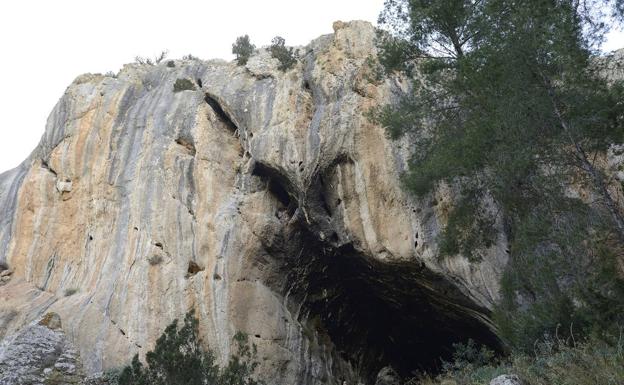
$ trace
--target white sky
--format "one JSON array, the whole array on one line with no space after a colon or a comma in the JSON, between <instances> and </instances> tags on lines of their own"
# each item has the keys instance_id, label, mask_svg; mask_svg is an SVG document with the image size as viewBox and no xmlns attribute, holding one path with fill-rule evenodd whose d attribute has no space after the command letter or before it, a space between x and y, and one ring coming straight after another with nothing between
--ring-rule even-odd
<instances>
[{"instance_id":1,"label":"white sky","mask_svg":"<svg viewBox=\"0 0 624 385\"><path fill-rule=\"evenodd\" d=\"M0 73L2 77L0 88L0 173L16 166L34 149L43 133L47 116L72 80L80 74L88 72L96 73L117 72L123 64L133 61L135 56L153 56L165 49L169 50L169 57L178 58L189 53L204 59L217 58L231 59L231 45L237 36L248 34L256 46L267 45L275 35L283 35L288 45L303 45L322 34L331 33L333 21L362 19L374 22L383 6L383 0L168 0L109 0L105 1L83 0L2 0L0 4L0 34L1 42ZM620 32L612 37L606 45L607 50L624 47L624 34Z\"/></svg>"}]
</instances>

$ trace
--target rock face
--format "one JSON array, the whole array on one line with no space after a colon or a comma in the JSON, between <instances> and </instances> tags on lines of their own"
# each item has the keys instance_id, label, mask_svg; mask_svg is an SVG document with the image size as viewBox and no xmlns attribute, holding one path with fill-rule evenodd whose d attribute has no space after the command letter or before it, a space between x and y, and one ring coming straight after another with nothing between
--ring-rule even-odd
<instances>
[{"instance_id":1,"label":"rock face","mask_svg":"<svg viewBox=\"0 0 624 385\"><path fill-rule=\"evenodd\" d=\"M0 350L0 385L25 384L40 384L59 385L80 384L84 377L77 349L67 339L61 328L61 320L57 313L48 313L36 324L26 327L8 343L6 348Z\"/></svg>"},{"instance_id":2,"label":"rock face","mask_svg":"<svg viewBox=\"0 0 624 385\"><path fill-rule=\"evenodd\" d=\"M259 349L260 375L270 384L298 384L373 383L380 368L391 366L404 375L451 351L451 343L469 337L496 346L488 319L489 310L498 298L498 281L507 260L504 236L475 264L460 256L438 260L436 238L452 202L453 192L443 190L428 199L416 202L401 189L400 176L409 159L409 143L387 140L383 129L366 119L368 109L396 99L408 86L398 75L378 80L369 62L375 58L374 28L366 22L335 23L335 34L321 37L299 50L300 60L294 69L280 73L277 61L262 49L243 67L221 61L182 60L158 65L126 65L116 77L80 75L69 87L50 115L41 143L19 167L0 176L0 261L14 271L0 288L0 356L29 346L20 338L30 331L56 347L71 342L78 351L87 375L127 364L135 353L145 354L168 324L194 307L205 342L225 361L232 350L232 336L238 331L246 332ZM32 323L51 311L60 316L66 336ZM173 86L177 79L189 79L197 89L174 92Z\"/></svg>"},{"instance_id":3,"label":"rock face","mask_svg":"<svg viewBox=\"0 0 624 385\"><path fill-rule=\"evenodd\" d=\"M517 375L502 375L493 379L490 383L490 385L523 385Z\"/></svg>"}]
</instances>

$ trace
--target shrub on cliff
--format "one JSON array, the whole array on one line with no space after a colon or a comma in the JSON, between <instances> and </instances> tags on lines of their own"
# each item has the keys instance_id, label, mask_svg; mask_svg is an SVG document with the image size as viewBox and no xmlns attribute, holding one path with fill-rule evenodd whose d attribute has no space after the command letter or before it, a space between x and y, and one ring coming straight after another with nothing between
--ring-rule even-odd
<instances>
[{"instance_id":1,"label":"shrub on cliff","mask_svg":"<svg viewBox=\"0 0 624 385\"><path fill-rule=\"evenodd\" d=\"M190 80L186 78L178 78L174 84L174 93L175 93L187 90L196 90L195 84Z\"/></svg>"},{"instance_id":2,"label":"shrub on cliff","mask_svg":"<svg viewBox=\"0 0 624 385\"><path fill-rule=\"evenodd\" d=\"M256 353L256 346L249 346L247 336L239 332L235 337L237 354L231 357L228 364L222 368L218 367L213 351L202 349L198 333L198 321L193 311L186 314L182 327L178 327L177 319L166 328L164 332L157 341L154 350L146 353L146 366L139 360L138 355L134 357L131 364L123 369L119 377L119 385L261 385L261 382L254 380L252 376L257 365L255 361Z\"/></svg>"},{"instance_id":3,"label":"shrub on cliff","mask_svg":"<svg viewBox=\"0 0 624 385\"><path fill-rule=\"evenodd\" d=\"M169 51L165 50L163 51L162 51L156 56L153 59L148 57L136 56L135 58L135 62L140 65L153 65L161 63L167 56Z\"/></svg>"},{"instance_id":4,"label":"shrub on cliff","mask_svg":"<svg viewBox=\"0 0 624 385\"><path fill-rule=\"evenodd\" d=\"M255 45L251 44L250 39L248 35L244 35L237 38L235 43L232 46L232 53L236 55L236 60L238 65L245 65L255 50Z\"/></svg>"},{"instance_id":5,"label":"shrub on cliff","mask_svg":"<svg viewBox=\"0 0 624 385\"><path fill-rule=\"evenodd\" d=\"M488 385L493 378L505 374L517 375L523 385L546 385L550 384L581 385L621 385L624 374L624 346L622 341L613 345L605 344L602 340L592 339L585 342L571 345L555 338L538 344L534 347L534 351L530 354L516 353L502 360L492 359L482 360L455 354L453 362L445 364L442 373L436 376L426 375L410 380L405 384L434 385L450 384L461 385ZM459 345L459 352L469 345Z\"/></svg>"},{"instance_id":6,"label":"shrub on cliff","mask_svg":"<svg viewBox=\"0 0 624 385\"><path fill-rule=\"evenodd\" d=\"M285 39L279 36L273 38L272 42L269 48L272 57L278 59L280 64L277 68L282 71L286 71L293 67L297 60L296 56L292 47L285 47Z\"/></svg>"}]
</instances>

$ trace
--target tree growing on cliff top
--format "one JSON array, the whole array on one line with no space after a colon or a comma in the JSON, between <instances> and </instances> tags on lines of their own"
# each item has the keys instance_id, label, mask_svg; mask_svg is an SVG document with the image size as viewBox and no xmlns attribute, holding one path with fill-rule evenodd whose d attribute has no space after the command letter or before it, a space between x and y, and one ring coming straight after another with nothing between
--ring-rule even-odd
<instances>
[{"instance_id":1,"label":"tree growing on cliff top","mask_svg":"<svg viewBox=\"0 0 624 385\"><path fill-rule=\"evenodd\" d=\"M221 368L215 363L215 357L212 351L203 349L198 335L198 321L192 311L186 314L183 325L179 329L177 319L167 327L156 343L155 349L146 354L146 366L139 360L138 355L134 356L131 364L123 369L119 377L119 385L259 385L263 384L251 378L257 365L255 361L256 349L255 345L249 346L247 336L241 333L236 334L234 339L237 349L237 354L233 356L225 367Z\"/></svg>"},{"instance_id":2,"label":"tree growing on cliff top","mask_svg":"<svg viewBox=\"0 0 624 385\"><path fill-rule=\"evenodd\" d=\"M441 237L441 251L449 255L464 254L478 261L478 251L496 242L495 224L501 224L511 245L510 268L503 283L507 285L506 318L520 337L516 342L528 342L545 332L553 332L558 324L574 322L579 328L596 323L601 316L605 324L624 321L621 316L610 311L598 314L597 307L624 309L624 300L613 286L620 278L602 279L598 271L612 270L613 254L624 247L624 220L599 164L609 145L624 142L624 88L621 82L607 82L602 75L600 61L593 58L606 31L605 16L622 19L622 1L530 0L387 0L379 22L392 33L381 36L380 60L388 71L419 69L415 90L396 104L377 110L375 116L393 138L410 131L415 153L404 181L410 190L421 196L433 191L441 182L455 185L461 190ZM587 204L565 193L572 184L585 188L598 198L596 204ZM519 297L523 303L539 303L534 313L519 318ZM500 210L488 210L484 202L492 199ZM592 273L578 271L595 260Z\"/></svg>"},{"instance_id":3,"label":"tree growing on cliff top","mask_svg":"<svg viewBox=\"0 0 624 385\"><path fill-rule=\"evenodd\" d=\"M285 43L285 39L279 36L272 39L272 42L269 48L272 57L278 59L280 63L278 69L282 71L286 71L293 67L297 61L297 57L292 47L286 47Z\"/></svg>"},{"instance_id":4,"label":"tree growing on cliff top","mask_svg":"<svg viewBox=\"0 0 624 385\"><path fill-rule=\"evenodd\" d=\"M245 65L253 53L255 49L255 45L251 44L250 39L248 35L244 35L237 38L235 43L232 46L232 53L236 55L236 60L238 65Z\"/></svg>"}]
</instances>

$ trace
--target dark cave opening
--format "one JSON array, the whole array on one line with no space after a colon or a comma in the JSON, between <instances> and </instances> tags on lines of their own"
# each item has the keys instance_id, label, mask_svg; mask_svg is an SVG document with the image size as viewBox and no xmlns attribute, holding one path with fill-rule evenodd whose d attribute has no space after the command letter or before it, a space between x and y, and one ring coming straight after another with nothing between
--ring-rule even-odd
<instances>
[{"instance_id":1,"label":"dark cave opening","mask_svg":"<svg viewBox=\"0 0 624 385\"><path fill-rule=\"evenodd\" d=\"M502 345L488 323L489 311L477 305L465 295L447 278L432 271L419 261L392 263L372 259L363 254L351 243L345 243L334 230L328 238L319 237L319 226L330 232L331 208L322 188L326 181L320 178L315 201L308 196L306 209L312 219L311 223L298 209L299 202L287 180L278 171L257 162L252 173L267 183L268 191L284 209L288 210L290 221L281 237L283 242L267 246L270 254L283 257L283 273L277 281L283 291L301 307L300 320L308 330L315 330L319 339L333 349L357 371L360 378L373 385L380 369L390 365L403 379L424 372L436 374L441 370L443 361L451 361L455 343L466 342L471 338L479 345L485 345L498 352L502 352ZM320 216L326 219L322 226L316 219Z\"/></svg>"},{"instance_id":2,"label":"dark cave opening","mask_svg":"<svg viewBox=\"0 0 624 385\"><path fill-rule=\"evenodd\" d=\"M487 310L476 306L451 283L418 264L390 264L368 259L360 254L349 244L339 248L329 248L308 236L304 236L303 245L318 245L291 261L289 282L294 282L306 290L301 295L307 318L320 326L318 331L329 336L337 351L357 369L362 377L373 384L376 375L383 367L390 366L405 379L421 372L436 373L440 371L443 360L450 361L454 350L453 344L471 339L496 351L501 351L500 341L481 317L488 314Z\"/></svg>"},{"instance_id":3,"label":"dark cave opening","mask_svg":"<svg viewBox=\"0 0 624 385\"><path fill-rule=\"evenodd\" d=\"M257 176L266 183L270 194L279 201L283 208L287 209L291 215L296 207L295 200L291 198L283 178L271 169L272 168L267 167L260 163L256 163L252 171L252 175Z\"/></svg>"}]
</instances>

